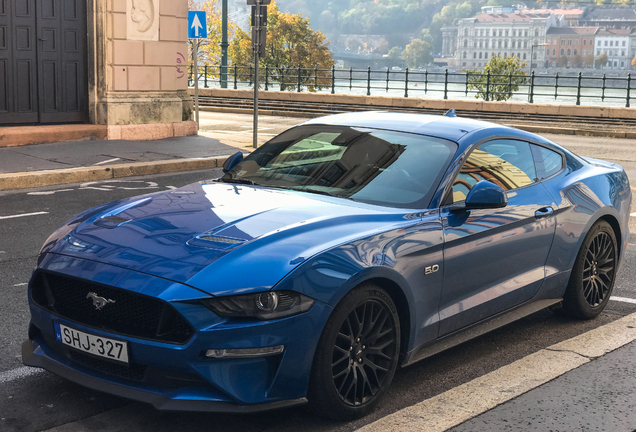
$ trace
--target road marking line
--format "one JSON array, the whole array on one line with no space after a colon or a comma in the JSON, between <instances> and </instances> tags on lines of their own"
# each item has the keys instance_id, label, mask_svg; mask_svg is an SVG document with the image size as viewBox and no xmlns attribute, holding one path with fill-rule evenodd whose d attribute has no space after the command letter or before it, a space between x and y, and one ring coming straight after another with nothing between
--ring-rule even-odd
<instances>
[{"instance_id":1,"label":"road marking line","mask_svg":"<svg viewBox=\"0 0 636 432\"><path fill-rule=\"evenodd\" d=\"M43 369L28 367L24 366L11 370L0 373L0 383L8 383L20 379L39 374L44 372Z\"/></svg>"},{"instance_id":2,"label":"road marking line","mask_svg":"<svg viewBox=\"0 0 636 432\"><path fill-rule=\"evenodd\" d=\"M441 432L456 426L499 405L517 397L597 358L636 340L636 313L595 329L532 354L483 376L463 384L422 402L389 415L375 422L358 429L357 432L399 431L404 432Z\"/></svg>"},{"instance_id":3,"label":"road marking line","mask_svg":"<svg viewBox=\"0 0 636 432\"><path fill-rule=\"evenodd\" d=\"M21 283L13 285L15 287L25 286L29 284L27 283Z\"/></svg>"},{"instance_id":4,"label":"road marking line","mask_svg":"<svg viewBox=\"0 0 636 432\"><path fill-rule=\"evenodd\" d=\"M19 218L24 217L40 215L49 214L48 212L38 212L34 213L22 214L17 215L5 216L0 216L0 220L5 219Z\"/></svg>"},{"instance_id":5,"label":"road marking line","mask_svg":"<svg viewBox=\"0 0 636 432\"><path fill-rule=\"evenodd\" d=\"M112 159L111 159L97 163L94 164L94 166L97 166L113 162L121 160L121 158L114 158Z\"/></svg>"},{"instance_id":6,"label":"road marking line","mask_svg":"<svg viewBox=\"0 0 636 432\"><path fill-rule=\"evenodd\" d=\"M26 194L28 195L39 196L52 195L56 193L61 192L73 191L75 189L63 189L59 190L52 191L36 192L32 192Z\"/></svg>"},{"instance_id":7,"label":"road marking line","mask_svg":"<svg viewBox=\"0 0 636 432\"><path fill-rule=\"evenodd\" d=\"M612 296L611 298L610 296L610 300L627 303L636 304L636 299L621 297Z\"/></svg>"}]
</instances>

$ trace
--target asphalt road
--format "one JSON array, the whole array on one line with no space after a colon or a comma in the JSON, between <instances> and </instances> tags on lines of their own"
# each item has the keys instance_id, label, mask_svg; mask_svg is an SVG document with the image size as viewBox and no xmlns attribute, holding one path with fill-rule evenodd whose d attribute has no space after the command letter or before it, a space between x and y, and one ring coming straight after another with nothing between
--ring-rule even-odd
<instances>
[{"instance_id":1,"label":"asphalt road","mask_svg":"<svg viewBox=\"0 0 636 432\"><path fill-rule=\"evenodd\" d=\"M25 339L29 316L27 305L26 283L34 266L39 249L49 234L72 215L97 204L143 193L174 188L196 181L216 177L220 174L218 170L210 170L95 183L56 186L41 189L0 193L0 217L22 214L33 214L25 217L0 219L0 288L2 295L0 305L0 430L4 432L54 430L58 432L85 430L114 431L165 431L186 430L263 432L268 431L351 431L391 413L441 393L560 341L565 340L636 311L636 304L612 300L605 312L594 321L579 322L545 310L484 336L398 372L384 402L376 412L364 419L349 423L339 424L317 418L302 407L254 415L233 415L157 412L152 407L82 388L48 373L21 367L20 344ZM636 236L632 236L624 265L618 277L614 296L636 299L633 276L636 272ZM632 184L636 184L636 172L631 171Z\"/></svg>"}]
</instances>

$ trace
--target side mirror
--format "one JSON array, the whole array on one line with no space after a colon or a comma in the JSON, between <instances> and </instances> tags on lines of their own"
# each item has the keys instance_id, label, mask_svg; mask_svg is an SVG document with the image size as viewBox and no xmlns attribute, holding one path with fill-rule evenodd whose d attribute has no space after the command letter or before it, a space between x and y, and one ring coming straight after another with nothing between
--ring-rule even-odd
<instances>
[{"instance_id":1,"label":"side mirror","mask_svg":"<svg viewBox=\"0 0 636 432\"><path fill-rule=\"evenodd\" d=\"M240 163L243 161L243 156L242 152L239 151L228 158L224 163L222 167L222 170L224 174L230 171Z\"/></svg>"},{"instance_id":2,"label":"side mirror","mask_svg":"<svg viewBox=\"0 0 636 432\"><path fill-rule=\"evenodd\" d=\"M499 186L491 182L484 180L479 182L472 188L467 197L464 204L450 207L450 212L459 212L474 209L493 209L506 207L508 203L507 197L505 191Z\"/></svg>"}]
</instances>

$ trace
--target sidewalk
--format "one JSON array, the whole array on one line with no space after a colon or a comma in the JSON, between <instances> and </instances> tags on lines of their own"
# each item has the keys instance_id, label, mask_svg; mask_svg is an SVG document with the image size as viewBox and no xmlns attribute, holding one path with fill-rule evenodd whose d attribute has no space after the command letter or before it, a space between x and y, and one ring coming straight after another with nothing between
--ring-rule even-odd
<instances>
[{"instance_id":1,"label":"sidewalk","mask_svg":"<svg viewBox=\"0 0 636 432\"><path fill-rule=\"evenodd\" d=\"M220 140L201 136L191 136L150 141L75 141L0 148L0 191L97 180L189 170L220 167L228 156L240 150L245 150L243 143L238 142L234 145L223 144Z\"/></svg>"},{"instance_id":2,"label":"sidewalk","mask_svg":"<svg viewBox=\"0 0 636 432\"><path fill-rule=\"evenodd\" d=\"M546 384L505 403L456 427L448 432L545 431L596 431L627 432L636 430L636 341L581 366Z\"/></svg>"}]
</instances>

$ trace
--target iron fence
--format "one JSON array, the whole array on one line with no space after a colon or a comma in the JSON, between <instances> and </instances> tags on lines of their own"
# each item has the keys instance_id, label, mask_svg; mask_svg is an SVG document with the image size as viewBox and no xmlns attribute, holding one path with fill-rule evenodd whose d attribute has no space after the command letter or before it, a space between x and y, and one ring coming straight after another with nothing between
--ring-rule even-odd
<instances>
[{"instance_id":1,"label":"iron fence","mask_svg":"<svg viewBox=\"0 0 636 432\"><path fill-rule=\"evenodd\" d=\"M333 67L329 69L311 68L282 68L266 67L261 70L260 88L266 91L271 90L326 92L333 94L348 94L378 95L383 92L392 96L415 97L432 97L445 99L474 98L478 95L485 101L509 100L546 103L603 104L630 107L632 97L633 79L630 73L623 77L617 74L594 72L585 75L581 72L549 75L544 73L524 75L459 72L421 69L405 70L386 69L382 70L362 69L341 69ZM228 66L226 88L248 89L253 86L254 66ZM221 66L199 66L198 74L199 84L204 88L221 87ZM194 85L194 69L190 65L189 84Z\"/></svg>"}]
</instances>

